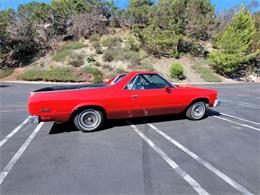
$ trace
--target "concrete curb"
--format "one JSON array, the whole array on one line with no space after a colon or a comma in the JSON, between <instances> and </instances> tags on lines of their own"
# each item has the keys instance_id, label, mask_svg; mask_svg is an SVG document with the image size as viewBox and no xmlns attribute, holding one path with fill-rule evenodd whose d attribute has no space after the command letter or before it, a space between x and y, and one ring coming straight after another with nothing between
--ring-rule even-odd
<instances>
[{"instance_id":1,"label":"concrete curb","mask_svg":"<svg viewBox=\"0 0 260 195\"><path fill-rule=\"evenodd\" d=\"M78 84L89 84L86 82L53 82L35 81L25 81L7 80L0 80L1 83L9 83L26 84L65 84L69 85ZM259 84L260 82L243 82L235 81L232 81L228 82L198 82L192 83L194 82L188 83L175 83L173 84L180 85L210 85L227 84Z\"/></svg>"}]
</instances>

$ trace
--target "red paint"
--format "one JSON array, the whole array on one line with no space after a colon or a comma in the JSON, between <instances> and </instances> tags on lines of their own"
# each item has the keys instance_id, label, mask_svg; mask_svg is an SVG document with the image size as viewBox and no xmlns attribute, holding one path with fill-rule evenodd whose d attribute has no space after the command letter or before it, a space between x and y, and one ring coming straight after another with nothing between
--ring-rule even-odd
<instances>
[{"instance_id":1,"label":"red paint","mask_svg":"<svg viewBox=\"0 0 260 195\"><path fill-rule=\"evenodd\" d=\"M69 120L73 112L82 107L89 106L97 106L101 107L106 111L107 119L112 119L127 118L175 113L181 113L187 108L192 101L201 98L207 99L210 107L212 107L217 97L217 91L213 90L185 86L181 87L177 86L169 89L156 89L134 90L127 90L123 88L128 84L128 82L138 74L156 74L153 72L134 71L130 73L117 83L108 87L100 88L95 88L58 91L54 91L33 93L29 98L28 107L30 115L39 116L41 121L57 121L64 122ZM51 112L42 112L41 110L47 108ZM111 79L107 84L112 82Z\"/></svg>"}]
</instances>

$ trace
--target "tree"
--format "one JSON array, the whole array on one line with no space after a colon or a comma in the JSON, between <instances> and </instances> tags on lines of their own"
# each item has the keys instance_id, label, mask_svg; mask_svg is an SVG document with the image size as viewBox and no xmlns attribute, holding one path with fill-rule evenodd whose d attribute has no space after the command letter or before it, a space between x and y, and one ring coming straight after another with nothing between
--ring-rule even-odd
<instances>
[{"instance_id":1,"label":"tree","mask_svg":"<svg viewBox=\"0 0 260 195\"><path fill-rule=\"evenodd\" d=\"M230 73L235 71L239 68L241 64L248 63L252 59L256 57L257 53L250 53L250 47L252 43L256 30L254 20L250 12L246 11L244 7L241 7L240 12L235 15L230 23L223 32L221 32L217 38L216 42L216 46L221 50L210 54L210 57L215 64L216 70L221 73Z\"/></svg>"},{"instance_id":2,"label":"tree","mask_svg":"<svg viewBox=\"0 0 260 195\"><path fill-rule=\"evenodd\" d=\"M146 26L149 20L149 17L151 6L155 3L151 0L130 0L129 3L128 13L128 17L130 17L132 25L135 24L141 25L142 26Z\"/></svg>"}]
</instances>

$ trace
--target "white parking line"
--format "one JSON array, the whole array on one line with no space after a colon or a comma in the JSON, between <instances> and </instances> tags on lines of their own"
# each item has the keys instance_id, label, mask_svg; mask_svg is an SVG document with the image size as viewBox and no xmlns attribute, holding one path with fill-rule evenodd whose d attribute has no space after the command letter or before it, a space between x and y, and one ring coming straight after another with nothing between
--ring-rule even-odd
<instances>
[{"instance_id":1,"label":"white parking line","mask_svg":"<svg viewBox=\"0 0 260 195\"><path fill-rule=\"evenodd\" d=\"M26 125L29 119L27 117L23 122L8 134L5 138L0 141L0 148L14 135Z\"/></svg>"},{"instance_id":2,"label":"white parking line","mask_svg":"<svg viewBox=\"0 0 260 195\"><path fill-rule=\"evenodd\" d=\"M15 154L9 162L4 168L2 172L0 174L0 185L1 185L6 177L12 169L13 167L25 151L29 145L41 128L43 126L44 122L42 122L37 125L37 126L33 131L31 134L24 143Z\"/></svg>"},{"instance_id":3,"label":"white parking line","mask_svg":"<svg viewBox=\"0 0 260 195\"><path fill-rule=\"evenodd\" d=\"M225 100L221 99L222 102L234 104L238 105L243 106L254 108L260 109L260 106L253 104L251 104L243 102L229 100Z\"/></svg>"},{"instance_id":4,"label":"white parking line","mask_svg":"<svg viewBox=\"0 0 260 195\"><path fill-rule=\"evenodd\" d=\"M136 126L129 122L129 124L142 139L155 151L172 167L172 169L176 171L178 175L182 177L198 194L203 195L207 195L209 194L206 190L202 188L198 182L196 181L190 176L176 163L164 152L158 147L146 136L139 130Z\"/></svg>"},{"instance_id":5,"label":"white parking line","mask_svg":"<svg viewBox=\"0 0 260 195\"><path fill-rule=\"evenodd\" d=\"M251 123L256 125L260 125L260 123L259 123L245 119L235 116L230 115L228 114L222 113L220 112L221 115L236 119L246 122Z\"/></svg>"},{"instance_id":6,"label":"white parking line","mask_svg":"<svg viewBox=\"0 0 260 195\"><path fill-rule=\"evenodd\" d=\"M1 110L0 113L4 113L13 112L24 112L28 110L24 109L20 109L12 110L14 109L9 109L7 110Z\"/></svg>"},{"instance_id":7,"label":"white parking line","mask_svg":"<svg viewBox=\"0 0 260 195\"><path fill-rule=\"evenodd\" d=\"M207 168L208 169L223 180L237 190L244 194L252 194L251 192L241 185L229 177L209 163L202 159L197 155L181 144L172 138L162 131L160 130L155 126L149 123L148 124L149 126L159 134L165 138L177 147L183 151L194 159L200 164Z\"/></svg>"},{"instance_id":8,"label":"white parking line","mask_svg":"<svg viewBox=\"0 0 260 195\"><path fill-rule=\"evenodd\" d=\"M235 124L248 128L258 131L260 131L260 129L249 125L237 122L232 120L217 116L212 116L221 120L222 120Z\"/></svg>"}]
</instances>

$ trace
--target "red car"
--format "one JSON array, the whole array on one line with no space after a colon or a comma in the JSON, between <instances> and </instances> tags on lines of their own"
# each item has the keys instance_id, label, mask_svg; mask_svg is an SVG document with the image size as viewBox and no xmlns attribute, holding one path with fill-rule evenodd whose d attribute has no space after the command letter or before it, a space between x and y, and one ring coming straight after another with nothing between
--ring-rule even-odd
<instances>
[{"instance_id":1,"label":"red car","mask_svg":"<svg viewBox=\"0 0 260 195\"><path fill-rule=\"evenodd\" d=\"M107 82L102 84L88 84L76 85L54 86L43 88L32 92L28 104L31 122L48 121L66 122L73 119L75 125L79 130L86 131L92 131L100 128L105 119L115 119L139 117L179 113L185 113L188 118L192 120L200 120L204 115L207 107L213 107L217 106L221 103L217 98L217 91L213 90L191 87L173 85L157 73L153 72L135 71L134 72L121 74Z\"/></svg>"}]
</instances>

